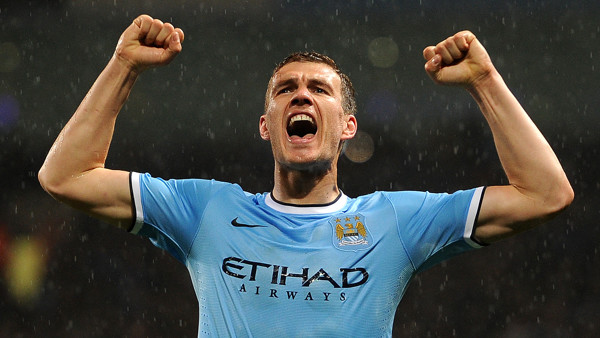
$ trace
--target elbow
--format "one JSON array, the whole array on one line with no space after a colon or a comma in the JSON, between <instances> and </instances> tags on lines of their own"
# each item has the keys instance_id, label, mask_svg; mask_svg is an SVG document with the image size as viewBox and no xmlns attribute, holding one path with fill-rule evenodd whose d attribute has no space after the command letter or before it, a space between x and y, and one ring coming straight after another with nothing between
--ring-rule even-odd
<instances>
[{"instance_id":1,"label":"elbow","mask_svg":"<svg viewBox=\"0 0 600 338\"><path fill-rule=\"evenodd\" d=\"M37 176L40 184L43 189L50 195L55 199L60 200L61 192L61 186L60 181L55 178L48 169L45 165L40 168Z\"/></svg>"},{"instance_id":2,"label":"elbow","mask_svg":"<svg viewBox=\"0 0 600 338\"><path fill-rule=\"evenodd\" d=\"M567 187L564 188L563 197L563 205L561 210L563 210L570 206L574 199L575 195L574 191L571 185L567 183Z\"/></svg>"},{"instance_id":3,"label":"elbow","mask_svg":"<svg viewBox=\"0 0 600 338\"><path fill-rule=\"evenodd\" d=\"M52 186L50 183L49 175L45 166L42 166L38 172L37 176L38 180L41 186L45 191L51 195L52 195L52 190L53 192Z\"/></svg>"},{"instance_id":4,"label":"elbow","mask_svg":"<svg viewBox=\"0 0 600 338\"><path fill-rule=\"evenodd\" d=\"M556 186L556 190L552 194L552 202L548 204L550 208L549 213L551 215L556 215L560 213L569 207L573 201L575 196L574 191L568 180L565 179L565 182L561 184Z\"/></svg>"}]
</instances>

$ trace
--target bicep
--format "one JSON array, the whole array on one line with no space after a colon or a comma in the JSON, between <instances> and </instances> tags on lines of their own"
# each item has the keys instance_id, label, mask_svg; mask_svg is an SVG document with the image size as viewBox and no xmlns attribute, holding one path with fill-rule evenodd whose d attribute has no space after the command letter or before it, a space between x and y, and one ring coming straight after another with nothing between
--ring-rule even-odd
<instances>
[{"instance_id":1,"label":"bicep","mask_svg":"<svg viewBox=\"0 0 600 338\"><path fill-rule=\"evenodd\" d=\"M485 191L477 221L475 233L475 237L479 240L485 243L491 243L508 237L531 228L554 216L547 213L542 202L526 195L515 186L507 185L505 186L490 186Z\"/></svg>"},{"instance_id":2,"label":"bicep","mask_svg":"<svg viewBox=\"0 0 600 338\"><path fill-rule=\"evenodd\" d=\"M60 194L53 194L54 197L92 216L122 228L127 231L132 224L134 216L129 179L130 173L125 171L97 168L88 171L75 178L70 179L64 186Z\"/></svg>"}]
</instances>

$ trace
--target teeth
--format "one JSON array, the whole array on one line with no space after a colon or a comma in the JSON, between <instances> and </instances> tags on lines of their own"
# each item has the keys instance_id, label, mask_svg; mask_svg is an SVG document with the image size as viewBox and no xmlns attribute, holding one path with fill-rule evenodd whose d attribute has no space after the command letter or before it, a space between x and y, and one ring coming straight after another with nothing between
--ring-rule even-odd
<instances>
[{"instance_id":1,"label":"teeth","mask_svg":"<svg viewBox=\"0 0 600 338\"><path fill-rule=\"evenodd\" d=\"M314 124L314 120L309 116L304 114L298 114L300 115L296 115L291 118L289 124L290 125L295 122L300 121L308 121Z\"/></svg>"}]
</instances>

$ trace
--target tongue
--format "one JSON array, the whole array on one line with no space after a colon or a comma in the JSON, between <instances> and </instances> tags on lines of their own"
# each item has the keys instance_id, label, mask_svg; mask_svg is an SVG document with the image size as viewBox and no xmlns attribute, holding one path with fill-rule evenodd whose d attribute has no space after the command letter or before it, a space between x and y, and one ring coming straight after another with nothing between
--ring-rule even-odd
<instances>
[{"instance_id":1,"label":"tongue","mask_svg":"<svg viewBox=\"0 0 600 338\"><path fill-rule=\"evenodd\" d=\"M292 135L289 137L291 141L306 140L312 139L315 135L311 133L309 133L305 135L301 137L301 136L296 135Z\"/></svg>"}]
</instances>

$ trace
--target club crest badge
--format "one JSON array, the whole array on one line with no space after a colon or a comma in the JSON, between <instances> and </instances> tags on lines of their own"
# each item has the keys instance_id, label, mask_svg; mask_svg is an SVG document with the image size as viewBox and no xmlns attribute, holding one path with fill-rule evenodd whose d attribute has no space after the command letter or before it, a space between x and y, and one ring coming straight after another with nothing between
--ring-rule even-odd
<instances>
[{"instance_id":1,"label":"club crest badge","mask_svg":"<svg viewBox=\"0 0 600 338\"><path fill-rule=\"evenodd\" d=\"M351 251L365 250L371 247L373 239L367 228L364 216L358 213L356 214L340 214L330 218L329 221L333 229L333 245L340 250Z\"/></svg>"}]
</instances>

